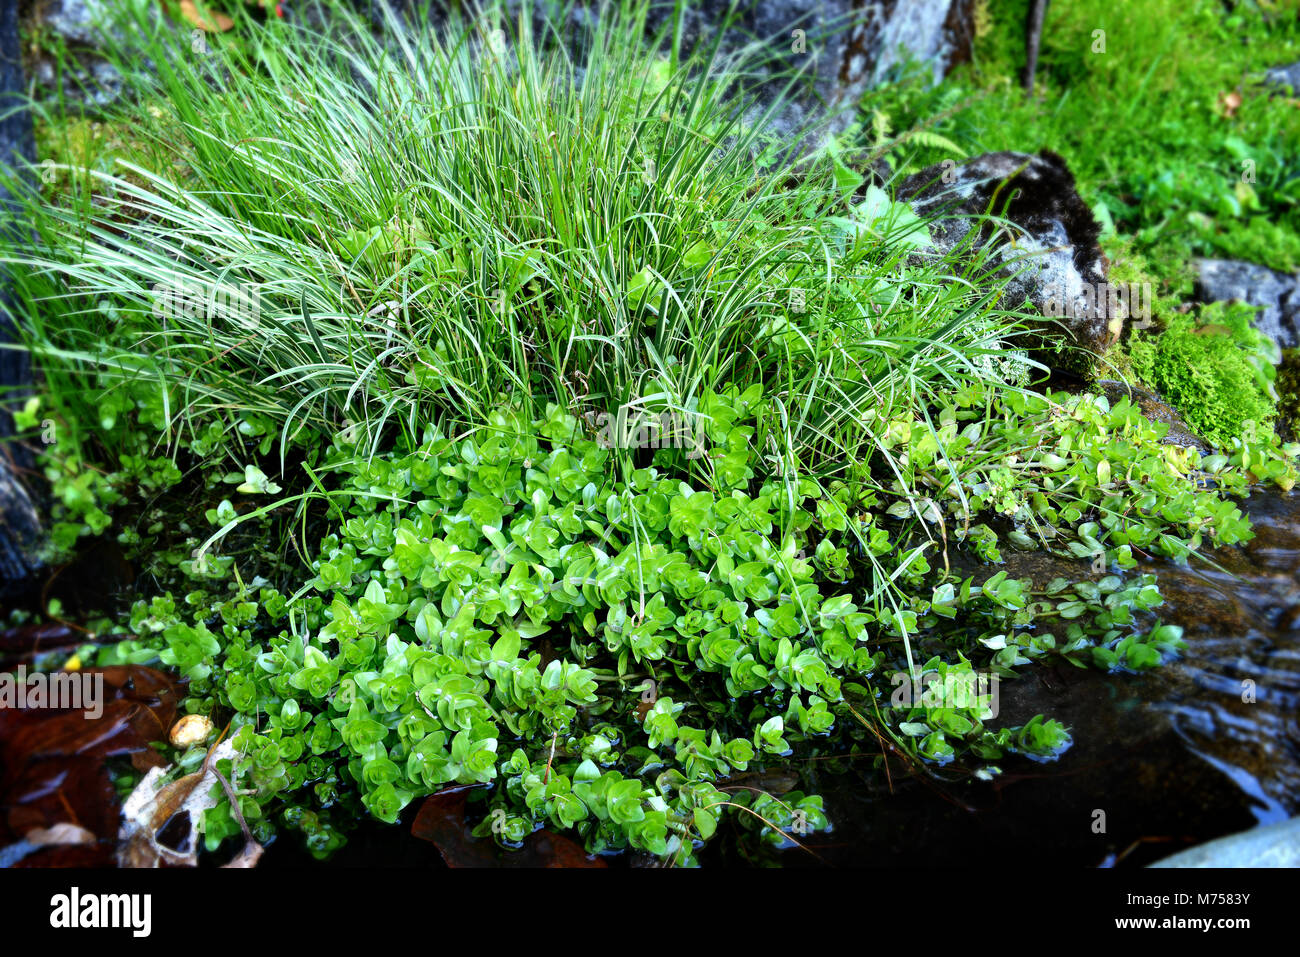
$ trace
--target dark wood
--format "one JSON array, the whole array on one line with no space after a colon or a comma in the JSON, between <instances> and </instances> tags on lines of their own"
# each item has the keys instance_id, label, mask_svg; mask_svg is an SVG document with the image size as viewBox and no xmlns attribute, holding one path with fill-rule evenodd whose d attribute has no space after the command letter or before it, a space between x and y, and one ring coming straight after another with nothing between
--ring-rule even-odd
<instances>
[{"instance_id":1,"label":"dark wood","mask_svg":"<svg viewBox=\"0 0 1300 957\"><path fill-rule=\"evenodd\" d=\"M1050 0L1031 0L1026 23L1026 63L1023 76L1023 84L1028 95L1033 95L1037 64L1041 45L1041 38L1046 15Z\"/></svg>"}]
</instances>

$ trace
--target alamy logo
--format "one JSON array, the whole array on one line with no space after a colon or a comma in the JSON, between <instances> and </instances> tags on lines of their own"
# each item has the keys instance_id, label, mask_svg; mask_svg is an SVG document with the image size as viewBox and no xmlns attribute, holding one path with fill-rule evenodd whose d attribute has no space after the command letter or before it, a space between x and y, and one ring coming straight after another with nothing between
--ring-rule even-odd
<instances>
[{"instance_id":1,"label":"alamy logo","mask_svg":"<svg viewBox=\"0 0 1300 957\"><path fill-rule=\"evenodd\" d=\"M68 672L49 674L38 672L29 676L25 665L19 665L15 674L0 673L0 708L85 710L85 719L97 720L103 713L103 675Z\"/></svg>"},{"instance_id":2,"label":"alamy logo","mask_svg":"<svg viewBox=\"0 0 1300 957\"><path fill-rule=\"evenodd\" d=\"M1060 285L1052 282L1044 287L1044 314L1052 318L1068 317L1075 318L1132 319L1142 320L1138 327L1143 328L1151 316L1152 289L1150 283L1108 283L1094 284L1083 282L1076 293L1068 297Z\"/></svg>"},{"instance_id":3,"label":"alamy logo","mask_svg":"<svg viewBox=\"0 0 1300 957\"><path fill-rule=\"evenodd\" d=\"M229 284L186 283L174 284L159 284L153 286L154 299L152 314L157 319L200 318L210 321L221 319L249 328L254 328L260 316L260 295L257 285L253 283Z\"/></svg>"},{"instance_id":4,"label":"alamy logo","mask_svg":"<svg viewBox=\"0 0 1300 957\"><path fill-rule=\"evenodd\" d=\"M136 938L148 937L151 932L151 894L83 894L74 886L69 894L58 894L51 898L50 927L62 929L93 928L130 928Z\"/></svg>"},{"instance_id":5,"label":"alamy logo","mask_svg":"<svg viewBox=\"0 0 1300 957\"><path fill-rule=\"evenodd\" d=\"M699 459L704 453L705 434L704 425L706 417L702 415L667 411L657 415L640 412L629 415L625 405L614 415L603 413L595 417L594 423L598 429L597 443L606 449L673 448L689 448L687 459Z\"/></svg>"}]
</instances>

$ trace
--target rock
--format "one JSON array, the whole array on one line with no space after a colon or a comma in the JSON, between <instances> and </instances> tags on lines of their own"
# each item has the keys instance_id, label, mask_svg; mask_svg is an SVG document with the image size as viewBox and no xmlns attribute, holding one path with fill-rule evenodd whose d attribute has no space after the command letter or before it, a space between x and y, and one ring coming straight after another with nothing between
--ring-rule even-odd
<instances>
[{"instance_id":1,"label":"rock","mask_svg":"<svg viewBox=\"0 0 1300 957\"><path fill-rule=\"evenodd\" d=\"M1123 399L1128 399L1148 420L1168 425L1170 430L1162 441L1166 444L1195 448L1203 454L1209 454L1211 450L1208 444L1190 429L1177 411L1157 394L1141 387L1114 380L1104 379L1094 383L1112 405Z\"/></svg>"},{"instance_id":2,"label":"rock","mask_svg":"<svg viewBox=\"0 0 1300 957\"><path fill-rule=\"evenodd\" d=\"M1260 311L1255 321L1255 327L1284 349L1300 346L1300 274L1288 275L1257 264L1237 260L1199 259L1196 263L1198 275L1195 286L1196 297L1203 302L1238 300L1259 307Z\"/></svg>"},{"instance_id":3,"label":"rock","mask_svg":"<svg viewBox=\"0 0 1300 957\"><path fill-rule=\"evenodd\" d=\"M101 109L117 101L121 94L123 79L117 68L107 61L92 55L83 55L77 59L78 65L70 70L65 68L62 74L62 92L65 102L83 107ZM60 75L53 60L44 56L32 64L32 76L36 86L47 92L52 97L59 88Z\"/></svg>"},{"instance_id":4,"label":"rock","mask_svg":"<svg viewBox=\"0 0 1300 957\"><path fill-rule=\"evenodd\" d=\"M69 44L87 47L96 47L113 33L106 26L110 5L103 0L53 0L37 9L37 13L40 23L56 35L60 36Z\"/></svg>"},{"instance_id":5,"label":"rock","mask_svg":"<svg viewBox=\"0 0 1300 957\"><path fill-rule=\"evenodd\" d=\"M1267 71L1264 82L1269 85L1281 87L1289 87L1292 95L1300 95L1300 61L1286 66L1275 67Z\"/></svg>"},{"instance_id":6,"label":"rock","mask_svg":"<svg viewBox=\"0 0 1300 957\"><path fill-rule=\"evenodd\" d=\"M110 47L120 55L128 42L128 34L114 22L123 12L110 0L51 0L34 5L31 20L26 27L29 33L50 35L62 39L64 64L60 72L59 57L38 47L29 64L33 86L46 102L60 101L89 113L114 104L122 94L125 81L117 67L100 53ZM151 5L143 8L147 16L160 28L180 30L185 24L169 23L157 7ZM149 72L153 65L138 51L131 59L143 71Z\"/></svg>"},{"instance_id":7,"label":"rock","mask_svg":"<svg viewBox=\"0 0 1300 957\"><path fill-rule=\"evenodd\" d=\"M41 522L31 494L19 478L20 472L33 464L30 454L21 445L9 441L13 434L13 424L8 412L0 405L0 595L7 593L14 584L28 577L39 564L34 552L41 536ZM16 4L0 4L0 163L10 166L33 160L34 149L30 114L21 106L24 87L20 56L21 42L18 30ZM0 348L0 391L7 402L20 398L31 377L29 358L25 351ZM0 268L0 346L16 342L19 337L17 318L11 313L7 276ZM9 213L11 209L9 195L0 189L0 208ZM4 215L2 229L15 228L12 215Z\"/></svg>"},{"instance_id":8,"label":"rock","mask_svg":"<svg viewBox=\"0 0 1300 957\"><path fill-rule=\"evenodd\" d=\"M117 101L122 92L123 78L115 65L96 53L108 44L119 47L127 41L124 33L113 25L114 8L105 0L53 0L34 8L33 20L28 29L45 31L63 41L68 61L60 72L57 57L39 52L30 64L31 76L35 87L49 100L63 99L67 103L85 109L101 109Z\"/></svg>"},{"instance_id":9,"label":"rock","mask_svg":"<svg viewBox=\"0 0 1300 957\"><path fill-rule=\"evenodd\" d=\"M1027 300L1045 316L1055 316L1074 344L1102 356L1117 340L1123 315L1108 316L1106 289L1108 265L1098 242L1100 226L1077 193L1073 177L1062 157L1045 149L1037 155L1014 152L987 153L958 166L946 161L907 177L899 189L897 198L908 201L920 216L943 216L931 229L937 254L946 255L969 239L972 218L990 211L1011 221L1014 235L985 225L979 243L997 242L996 255L1005 263L1000 273L1011 277L1003 303L1016 306ZM1057 360L1055 365L1089 365L1076 359Z\"/></svg>"},{"instance_id":10,"label":"rock","mask_svg":"<svg viewBox=\"0 0 1300 957\"><path fill-rule=\"evenodd\" d=\"M5 448L0 448L0 596L4 596L30 576L41 565L37 552L42 539L42 524L34 499L15 472L14 463L8 456L4 456Z\"/></svg>"},{"instance_id":11,"label":"rock","mask_svg":"<svg viewBox=\"0 0 1300 957\"><path fill-rule=\"evenodd\" d=\"M879 29L872 71L872 83L881 82L895 65L902 64L908 55L930 64L934 81L938 83L955 63L969 61L974 33L974 3L945 0L916 0L909 3L899 4L887 14Z\"/></svg>"},{"instance_id":12,"label":"rock","mask_svg":"<svg viewBox=\"0 0 1300 957\"><path fill-rule=\"evenodd\" d=\"M170 735L170 743L177 748L188 748L201 743L209 737L214 728L213 722L205 715L187 714L178 720L171 730Z\"/></svg>"},{"instance_id":13,"label":"rock","mask_svg":"<svg viewBox=\"0 0 1300 957\"><path fill-rule=\"evenodd\" d=\"M1175 854L1149 866L1157 868L1291 868L1300 867L1300 816L1286 821L1269 825L1221 838Z\"/></svg>"},{"instance_id":14,"label":"rock","mask_svg":"<svg viewBox=\"0 0 1300 957\"><path fill-rule=\"evenodd\" d=\"M766 39L775 55L773 71L791 68L808 69L811 86L771 120L772 134L806 152L820 146L826 136L840 134L857 116L857 104L863 92L910 56L930 64L936 83L954 63L969 59L974 3L969 0L919 0L891 5L865 4L851 0L779 0L754 4L745 11L725 45L737 49L750 35ZM729 4L724 0L714 0L698 9L714 7L704 23L718 23ZM768 96L774 96L784 87L784 78L768 83ZM796 31L804 31L803 52L797 52L801 45Z\"/></svg>"},{"instance_id":15,"label":"rock","mask_svg":"<svg viewBox=\"0 0 1300 957\"><path fill-rule=\"evenodd\" d=\"M721 59L732 56L759 41L768 79L762 86L755 116L767 109L788 81L781 73L803 69L806 82L800 92L768 121L774 138L790 145L792 152L811 152L829 136L843 131L855 118L858 99L868 86L882 79L909 55L930 63L936 82L954 64L970 58L975 0L911 0L907 3L865 3L860 0L770 0L736 3L732 0L703 0L699 3L681 5L680 35L686 49L710 43L734 7L734 17L718 48ZM547 17L565 27L577 41L595 25L595 2L587 1L534 0L535 27L540 29ZM654 4L647 19L647 32L652 34L668 24L675 11L672 2ZM506 13L516 19L522 5L518 0L507 0ZM394 8L417 9L410 0L396 0ZM368 6L374 23L377 3Z\"/></svg>"}]
</instances>

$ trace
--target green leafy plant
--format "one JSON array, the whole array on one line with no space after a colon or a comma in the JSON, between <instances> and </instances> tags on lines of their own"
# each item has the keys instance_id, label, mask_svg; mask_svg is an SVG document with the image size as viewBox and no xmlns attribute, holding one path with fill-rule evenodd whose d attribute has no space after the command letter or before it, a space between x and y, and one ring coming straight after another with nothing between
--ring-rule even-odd
<instances>
[{"instance_id":1,"label":"green leafy plant","mask_svg":"<svg viewBox=\"0 0 1300 957\"><path fill-rule=\"evenodd\" d=\"M842 144L790 166L749 109L745 65L704 47L686 55L668 31L646 43L641 4L605 15L576 54L556 27L534 37L529 16L506 52L487 32L454 22L446 34L393 28L387 45L342 10L331 35L296 34L273 22L224 44L198 69L150 26L134 38L158 65L112 125L130 144L128 165L109 166L110 143L68 156L40 193L12 184L39 244L3 247L45 390L18 418L29 435L54 422L61 436L41 456L61 508L60 544L113 528L149 571L143 592L86 660L160 663L190 679L187 709L229 724L241 783L238 809L260 839L288 828L321 858L337 851L360 816L396 823L415 800L452 785L473 786L478 835L515 846L540 826L567 831L601 854L630 848L680 865L726 830L781 847L829 824L819 795L739 784L740 776L889 743L918 772L958 762L986 780L1017 756L1054 761L1071 744L1069 731L1046 715L1008 727L980 686L1054 657L1076 666L1137 673L1181 652L1181 634L1158 619L1159 583L1135 569L1144 554L1187 560L1202 546L1247 542L1251 528L1234 501L1260 480L1293 487L1298 449L1243 421L1211 455L1163 444L1168 428L1098 396L1029 392L1034 367L1015 347L1021 316L996 308L1002 287L981 255L917 263L932 226L864 177ZM997 564L1006 549L1044 549L1092 570L1040 589L1001 570L955 573L951 550ZM600 415L621 423L675 416L698 427L698 443L665 443L620 424L613 443ZM204 817L209 849L243 833L225 798ZM912 145L959 153L962 137L935 129ZM899 680L920 692L895 703ZM881 114L874 146L891 143Z\"/></svg>"}]
</instances>

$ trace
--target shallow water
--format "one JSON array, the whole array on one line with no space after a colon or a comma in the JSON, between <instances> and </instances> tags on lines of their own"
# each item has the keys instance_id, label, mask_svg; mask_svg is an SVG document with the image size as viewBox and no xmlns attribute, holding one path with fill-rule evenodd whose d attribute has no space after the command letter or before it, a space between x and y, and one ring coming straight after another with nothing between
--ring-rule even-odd
<instances>
[{"instance_id":1,"label":"shallow water","mask_svg":"<svg viewBox=\"0 0 1300 957\"><path fill-rule=\"evenodd\" d=\"M1142 569L1156 572L1166 601L1160 618L1183 626L1189 647L1181 658L1144 675L1110 675L1061 663L1030 666L1018 680L1001 682L999 723L1020 724L1040 712L1069 726L1075 743L1056 763L1036 763L1012 756L1000 763L1006 773L994 782L979 782L954 767L911 778L895 757L887 777L870 759L798 761L785 772L770 773L757 785L778 794L793 787L823 795L833 830L803 839L816 856L792 845L778 852L760 852L726 825L701 856L706 865L775 860L787 866L851 866L1006 865L1129 866L1149 863L1192 845L1295 815L1300 798L1300 732L1295 714L1300 697L1300 494L1267 493L1246 502L1257 536L1245 546L1218 550L1210 555L1223 570L1152 560ZM418 801L396 828L367 821L327 866L439 866L442 862L434 846L410 836ZM93 551L49 582L73 615L123 589L133 576L129 568ZM1007 549L1005 571L1043 586L1053 577L1089 577L1088 564ZM290 838L272 843L262 866L309 865L315 862ZM972 564L962 570L980 580L998 569ZM626 855L609 861L615 866L650 862Z\"/></svg>"},{"instance_id":2,"label":"shallow water","mask_svg":"<svg viewBox=\"0 0 1300 957\"><path fill-rule=\"evenodd\" d=\"M1028 668L1023 679L1002 683L999 721L1017 725L1039 711L1068 725L1076 742L1056 763L1036 765L1014 757L1001 763L1006 773L994 783L977 782L951 771L939 771L940 780L900 780L896 763L892 790L868 761L847 776L807 773L807 783L824 796L834 831L807 841L827 863L900 866L1049 863L1086 866L1143 865L1194 844L1293 816L1300 801L1300 734L1295 713L1300 694L1300 494L1259 494L1245 504L1257 537L1245 546L1221 549L1210 555L1224 570L1184 567L1165 561L1147 562L1143 570L1156 572L1166 604L1158 609L1163 620L1184 626L1188 649L1181 658L1142 676L1108 675L1063 664ZM1033 578L1039 587L1058 575L1088 577L1087 563L1005 551L1008 575ZM788 848L781 859L788 866L820 863L802 849Z\"/></svg>"},{"instance_id":3,"label":"shallow water","mask_svg":"<svg viewBox=\"0 0 1300 957\"><path fill-rule=\"evenodd\" d=\"M1075 743L1056 763L1037 763L1012 756L1002 763L1005 774L994 782L979 782L957 769L940 769L934 777L909 777L894 758L889 779L866 758L843 762L803 761L760 785L777 793L795 787L823 795L833 830L803 839L812 852L790 845L774 854L763 853L726 826L700 857L705 866L775 861L785 866L1142 866L1193 845L1292 816L1300 803L1300 739L1295 714L1300 692L1300 494L1269 493L1246 502L1257 534L1250 544L1211 553L1223 571L1152 560L1142 570L1157 572L1166 602L1159 610L1163 620L1183 625L1189 648L1180 659L1144 675L1111 675L1062 663L1028 667L1023 678L1001 684L1000 721L1018 725L1039 711L1070 726ZM332 866L441 865L433 846L409 837L410 808L402 827L362 826ZM1043 584L1058 575L1087 577L1089 564L1007 551L1007 572ZM308 863L305 857L282 841L265 858L269 865ZM609 861L614 866L651 863L631 854ZM1242 701L1245 680L1253 681L1254 702ZM995 569L971 565L969 573L986 576Z\"/></svg>"}]
</instances>

